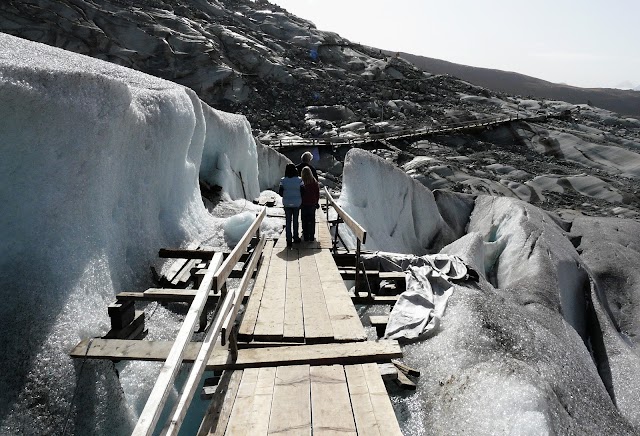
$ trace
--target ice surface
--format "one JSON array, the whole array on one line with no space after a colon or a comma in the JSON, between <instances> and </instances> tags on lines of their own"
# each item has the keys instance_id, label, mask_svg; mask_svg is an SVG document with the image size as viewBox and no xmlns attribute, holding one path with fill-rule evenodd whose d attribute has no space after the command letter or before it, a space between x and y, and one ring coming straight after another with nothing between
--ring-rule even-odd
<instances>
[{"instance_id":1,"label":"ice surface","mask_svg":"<svg viewBox=\"0 0 640 436\"><path fill-rule=\"evenodd\" d=\"M223 226L224 230L225 239L229 245L233 245L237 244L256 218L255 214L249 211L234 215L226 220Z\"/></svg>"},{"instance_id":2,"label":"ice surface","mask_svg":"<svg viewBox=\"0 0 640 436\"><path fill-rule=\"evenodd\" d=\"M393 398L404 434L572 434L589 435L638 433L639 363L637 347L637 305L638 224L623 220L575 218L571 232L567 234L570 225L536 207L513 198L459 196L439 190L435 201L411 201L413 186L395 174L383 163L360 152L353 152L346 164L341 204L369 231L368 236L378 245L378 234L383 233L385 249L395 246L410 250L407 234L420 236L409 217L418 213L444 220L457 239L441 249L441 253L457 255L481 274L477 285L456 285L436 334L428 339L404 347L405 361L423 371L415 394ZM394 235L389 235L378 221L382 215L394 226ZM416 212L421 206L432 210Z\"/></svg>"},{"instance_id":3,"label":"ice surface","mask_svg":"<svg viewBox=\"0 0 640 436\"><path fill-rule=\"evenodd\" d=\"M343 176L343 187L339 203L367 232L366 248L372 250L382 250L402 253L425 254L453 240L453 230L447 225L439 214L433 194L421 184L407 177L405 173L393 165L378 157L360 149L352 149L346 154ZM351 236L349 240L355 247L355 239Z\"/></svg>"},{"instance_id":4,"label":"ice surface","mask_svg":"<svg viewBox=\"0 0 640 436\"><path fill-rule=\"evenodd\" d=\"M618 203L623 201L623 195L610 184L596 177L588 175L564 176L549 175L537 176L525 184L532 187L539 193L540 198L544 199L544 191L563 193L567 190L573 190L578 193L591 197L606 200L613 203Z\"/></svg>"},{"instance_id":5,"label":"ice surface","mask_svg":"<svg viewBox=\"0 0 640 436\"><path fill-rule=\"evenodd\" d=\"M537 135L531 139L532 146L539 152L556 156L587 166L603 170L613 174L618 174L629 177L640 178L640 154L613 144L602 144L583 139L571 133L538 128L536 131Z\"/></svg>"},{"instance_id":6,"label":"ice surface","mask_svg":"<svg viewBox=\"0 0 640 436\"><path fill-rule=\"evenodd\" d=\"M259 194L256 151L246 119L209 109L187 88L105 62L0 34L0 201L3 207L0 216L0 287L4 296L0 316L2 331L2 370L0 374L0 434L61 434L66 425L67 434L128 434L141 405L131 394L149 388L141 373L153 374L146 365L120 367L122 386L110 363L71 362L67 352L82 339L102 335L110 328L105 306L113 302L115 292L140 289L152 284L148 266L157 261L157 249L197 239L224 246L221 236L215 240L221 222L205 210L198 186L199 171L235 198L242 194L241 172L247 196ZM160 307L149 322L176 322ZM77 399L71 404L76 386L81 386Z\"/></svg>"}]
</instances>

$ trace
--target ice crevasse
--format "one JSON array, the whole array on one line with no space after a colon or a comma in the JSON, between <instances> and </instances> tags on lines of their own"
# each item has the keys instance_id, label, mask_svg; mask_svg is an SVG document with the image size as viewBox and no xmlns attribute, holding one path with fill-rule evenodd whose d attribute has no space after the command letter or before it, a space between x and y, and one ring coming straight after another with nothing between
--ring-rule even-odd
<instances>
[{"instance_id":1,"label":"ice crevasse","mask_svg":"<svg viewBox=\"0 0 640 436\"><path fill-rule=\"evenodd\" d=\"M246 118L214 110L183 86L102 61L0 33L0 246L0 290L3 300L0 310L1 343L0 400L0 434L60 434L65 426L68 434L129 433L148 384L121 371L122 378L132 380L130 387L120 386L113 371L92 371L85 365L84 382L92 388L72 403L79 368L68 356L69 349L82 339L106 333L109 327L106 309L117 292L150 286L149 263L156 259L158 248L205 237L220 227L220 221L207 212L200 197L199 178L220 187L232 198L259 196L257 150ZM160 309L155 318L172 318Z\"/></svg>"}]
</instances>

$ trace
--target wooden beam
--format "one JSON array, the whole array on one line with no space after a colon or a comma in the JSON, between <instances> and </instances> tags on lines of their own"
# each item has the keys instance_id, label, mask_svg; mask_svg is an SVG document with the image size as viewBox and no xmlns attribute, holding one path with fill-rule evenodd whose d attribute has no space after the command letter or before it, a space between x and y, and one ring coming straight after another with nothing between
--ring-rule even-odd
<instances>
[{"instance_id":1,"label":"wooden beam","mask_svg":"<svg viewBox=\"0 0 640 436\"><path fill-rule=\"evenodd\" d=\"M260 225L266 214L266 206L262 210L258 215L252 224L249 228L224 262L216 272L213 279L213 291L220 291L229 275L242 255L243 255L253 236L259 229Z\"/></svg>"},{"instance_id":2,"label":"wooden beam","mask_svg":"<svg viewBox=\"0 0 640 436\"><path fill-rule=\"evenodd\" d=\"M361 365L366 382L377 425L381 435L387 435L391 436L396 435L401 436L402 434L385 386L379 373L377 365L369 363Z\"/></svg>"},{"instance_id":3,"label":"wooden beam","mask_svg":"<svg viewBox=\"0 0 640 436\"><path fill-rule=\"evenodd\" d=\"M183 249L161 248L158 253L159 258L168 258L191 259L197 259L208 260L212 259L216 251L212 250Z\"/></svg>"},{"instance_id":4,"label":"wooden beam","mask_svg":"<svg viewBox=\"0 0 640 436\"><path fill-rule=\"evenodd\" d=\"M122 301L148 301L171 302L182 302L189 303L193 301L197 293L197 289L183 289L161 288L150 288L142 292L121 292L116 295L117 300ZM216 303L221 294L210 291L208 297L208 303ZM248 298L249 294L245 293L244 298Z\"/></svg>"},{"instance_id":5,"label":"wooden beam","mask_svg":"<svg viewBox=\"0 0 640 436\"><path fill-rule=\"evenodd\" d=\"M229 333L235 321L244 296L248 288L253 272L257 265L261 257L266 240L265 236L263 234L253 252L253 255L245 270L245 273L238 287L235 291L235 297L232 303L233 305L227 316L226 316L222 325L222 345L224 345L229 338Z\"/></svg>"},{"instance_id":6,"label":"wooden beam","mask_svg":"<svg viewBox=\"0 0 640 436\"><path fill-rule=\"evenodd\" d=\"M210 435L223 436L232 410L243 372L241 369L237 371L225 371L208 408L197 434L199 436L206 436Z\"/></svg>"},{"instance_id":7,"label":"wooden beam","mask_svg":"<svg viewBox=\"0 0 640 436\"><path fill-rule=\"evenodd\" d=\"M134 317L132 321L127 325L119 329L112 328L104 337L106 339L135 339L136 336L143 331L144 327L145 317L144 311L134 311Z\"/></svg>"},{"instance_id":8,"label":"wooden beam","mask_svg":"<svg viewBox=\"0 0 640 436\"><path fill-rule=\"evenodd\" d=\"M269 422L268 435L287 436L311 435L311 415L309 365L296 365L292 366L281 366L277 368L276 379L273 395L273 406Z\"/></svg>"},{"instance_id":9,"label":"wooden beam","mask_svg":"<svg viewBox=\"0 0 640 436\"><path fill-rule=\"evenodd\" d=\"M271 255L273 250L273 242L269 240L264 250L264 259L259 269L258 274L254 283L252 291L243 316L239 331L239 339L250 341L253 335L265 286L265 284L269 268Z\"/></svg>"},{"instance_id":10,"label":"wooden beam","mask_svg":"<svg viewBox=\"0 0 640 436\"><path fill-rule=\"evenodd\" d=\"M174 261L165 275L168 282L171 282L175 277L182 269L187 262L187 258L179 256L179 258ZM187 247L187 251L194 250L199 247L199 242L191 242Z\"/></svg>"},{"instance_id":11,"label":"wooden beam","mask_svg":"<svg viewBox=\"0 0 640 436\"><path fill-rule=\"evenodd\" d=\"M314 435L335 434L357 436L356 429L344 369L340 364L330 366L315 366L310 368L311 391L312 425Z\"/></svg>"},{"instance_id":12,"label":"wooden beam","mask_svg":"<svg viewBox=\"0 0 640 436\"><path fill-rule=\"evenodd\" d=\"M353 304L372 305L387 305L394 306L398 299L398 295L385 296L375 295L370 296L372 297L364 296L358 296L352 295L351 297Z\"/></svg>"},{"instance_id":13,"label":"wooden beam","mask_svg":"<svg viewBox=\"0 0 640 436\"><path fill-rule=\"evenodd\" d=\"M378 340L361 342L287 346L240 349L236 362L228 361L228 351L217 347L208 361L207 370L239 369L252 367L296 365L304 364L317 365L367 363L368 362L383 362L402 357L402 352L397 342L392 340ZM71 357L92 359L162 361L166 359L173 343L169 341L158 341L87 339L79 343L70 353ZM189 344L185 353L184 362L194 362L201 344L193 342Z\"/></svg>"},{"instance_id":14,"label":"wooden beam","mask_svg":"<svg viewBox=\"0 0 640 436\"><path fill-rule=\"evenodd\" d=\"M412 375L410 376L420 377L421 374L420 371L413 368L395 359L390 362L406 375Z\"/></svg>"},{"instance_id":15,"label":"wooden beam","mask_svg":"<svg viewBox=\"0 0 640 436\"><path fill-rule=\"evenodd\" d=\"M400 371L398 371L398 376L396 380L393 381L401 388L407 390L416 390L417 388L416 384L411 380L408 377L404 372Z\"/></svg>"},{"instance_id":16,"label":"wooden beam","mask_svg":"<svg viewBox=\"0 0 640 436\"><path fill-rule=\"evenodd\" d=\"M192 303L163 366L146 403L144 408L132 433L135 436L150 436L154 430L176 376L180 368L187 346L191 339L207 300L214 276L222 261L222 253L217 253L209 264L209 274L204 278Z\"/></svg>"},{"instance_id":17,"label":"wooden beam","mask_svg":"<svg viewBox=\"0 0 640 436\"><path fill-rule=\"evenodd\" d=\"M367 233L365 229L338 205L333 198L326 187L324 187L325 196L332 207L333 207L344 222L353 232L358 240L360 240L363 244L366 243L366 237Z\"/></svg>"},{"instance_id":18,"label":"wooden beam","mask_svg":"<svg viewBox=\"0 0 640 436\"><path fill-rule=\"evenodd\" d=\"M212 324L208 330L202 343L181 394L170 415L171 417L163 432L164 435L173 436L177 435L196 390L199 382L205 370L208 361L213 351L214 346L222 328L222 326L227 315L232 309L232 305L235 300L235 294L240 292L238 289L228 293L217 311Z\"/></svg>"}]
</instances>

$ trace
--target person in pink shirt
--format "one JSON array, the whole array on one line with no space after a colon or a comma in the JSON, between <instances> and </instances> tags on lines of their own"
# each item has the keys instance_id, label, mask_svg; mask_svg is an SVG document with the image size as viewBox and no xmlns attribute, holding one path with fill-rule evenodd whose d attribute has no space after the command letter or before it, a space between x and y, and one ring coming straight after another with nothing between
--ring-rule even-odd
<instances>
[{"instance_id":1,"label":"person in pink shirt","mask_svg":"<svg viewBox=\"0 0 640 436\"><path fill-rule=\"evenodd\" d=\"M301 172L302 180L304 184L304 191L302 195L301 215L302 227L302 232L304 241L315 241L315 212L319 207L319 185L310 167L304 167Z\"/></svg>"}]
</instances>

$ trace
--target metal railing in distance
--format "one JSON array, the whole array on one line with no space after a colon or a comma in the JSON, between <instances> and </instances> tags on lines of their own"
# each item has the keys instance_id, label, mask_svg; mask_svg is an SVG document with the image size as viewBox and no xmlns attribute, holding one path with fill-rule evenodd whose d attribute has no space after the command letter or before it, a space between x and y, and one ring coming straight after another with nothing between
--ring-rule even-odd
<instances>
[{"instance_id":1,"label":"metal railing in distance","mask_svg":"<svg viewBox=\"0 0 640 436\"><path fill-rule=\"evenodd\" d=\"M495 116L481 119L430 127L397 130L388 132L369 134L347 137L312 138L310 139L301 138L291 139L264 139L260 142L275 148L308 146L327 145L351 145L367 143L382 139L396 139L431 134L443 133L466 128L480 127L512 121L517 118L510 116ZM541 117L529 117L532 119L537 119ZM520 120L525 120L529 118L520 118Z\"/></svg>"},{"instance_id":2,"label":"metal railing in distance","mask_svg":"<svg viewBox=\"0 0 640 436\"><path fill-rule=\"evenodd\" d=\"M172 387L184 357L187 346L190 342L208 298L210 291L214 283L219 291L235 264L249 244L254 233L258 232L260 224L266 214L266 208L263 209L249 229L224 262L222 253L216 253L213 257L171 349L136 425L132 433L135 436L148 436L153 434L161 413L166 403L169 391ZM236 293L229 293L219 300L216 316L207 335L210 349L205 351L210 353L225 320L229 312L233 307L233 298ZM185 413L191 400L183 401L186 405L185 411L177 410L181 414ZM202 349L198 356L203 359ZM193 397L193 391L186 397ZM178 420L178 430L182 420Z\"/></svg>"}]
</instances>

